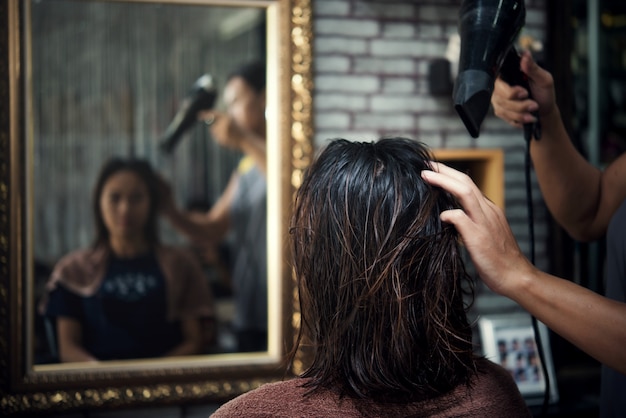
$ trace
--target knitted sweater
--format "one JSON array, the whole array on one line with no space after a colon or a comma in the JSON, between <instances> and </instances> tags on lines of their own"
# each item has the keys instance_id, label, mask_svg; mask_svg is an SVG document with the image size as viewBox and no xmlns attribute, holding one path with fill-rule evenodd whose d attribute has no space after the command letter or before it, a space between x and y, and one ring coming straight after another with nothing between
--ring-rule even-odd
<instances>
[{"instance_id":1,"label":"knitted sweater","mask_svg":"<svg viewBox=\"0 0 626 418\"><path fill-rule=\"evenodd\" d=\"M509 373L499 366L487 360L482 359L478 361L479 372L469 388L464 385L440 397L426 401L401 404L383 404L345 398L341 399L332 391L325 391L306 396L307 389L301 386L307 379L297 378L281 382L265 384L224 404L213 414L212 418L240 417L255 418L277 418L296 417L300 418L327 417L358 418L366 416L373 417L504 417L508 418L527 417L531 415L517 387Z\"/></svg>"}]
</instances>

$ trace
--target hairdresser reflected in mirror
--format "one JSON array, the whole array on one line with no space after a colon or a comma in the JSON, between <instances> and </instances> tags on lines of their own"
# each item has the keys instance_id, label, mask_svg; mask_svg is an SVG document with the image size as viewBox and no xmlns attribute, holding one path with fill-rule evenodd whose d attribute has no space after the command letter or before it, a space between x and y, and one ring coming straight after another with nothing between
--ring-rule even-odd
<instances>
[{"instance_id":1,"label":"hairdresser reflected in mirror","mask_svg":"<svg viewBox=\"0 0 626 418\"><path fill-rule=\"evenodd\" d=\"M536 120L532 113L537 111L543 130L540 140L531 140L531 156L544 200L555 219L575 240L588 241L606 236L607 249L605 297L570 282L539 271L525 259L513 239L502 212L484 198L468 178L450 169L442 169L439 174L424 173L430 182L445 188L460 198L465 211L452 211L442 214L443 219L454 224L459 231L486 284L496 292L513 299L553 330L602 363L601 416L626 416L626 303L626 154L622 154L603 170L594 167L576 150L565 129L555 98L553 76L536 64L529 52L523 52L520 64L521 71L527 75L533 99L529 99L529 92L519 86L511 86L499 79L495 83L492 104L496 115L516 128Z\"/></svg>"},{"instance_id":2,"label":"hairdresser reflected in mirror","mask_svg":"<svg viewBox=\"0 0 626 418\"><path fill-rule=\"evenodd\" d=\"M214 110L199 112L198 118L205 120L209 126L212 137L222 146L241 151L243 156L222 194L209 211L201 215L181 210L175 203L170 188L164 185L164 213L175 228L189 238L196 245L214 245L219 243L231 233L233 258L231 278L235 305L235 316L233 326L237 339L237 352L265 351L267 346L267 309L266 178L266 68L263 62L253 62L239 67L229 75L223 93L223 99L228 111L222 112Z\"/></svg>"},{"instance_id":3,"label":"hairdresser reflected in mirror","mask_svg":"<svg viewBox=\"0 0 626 418\"><path fill-rule=\"evenodd\" d=\"M136 159L113 158L102 166L94 191L93 206L97 239L91 247L77 250L63 257L56 265L47 286L47 292L41 307L42 313L56 325L56 338L60 362L84 362L198 354L202 352L205 342L210 339L213 314L212 295L199 263L184 250L160 244L157 223L159 212L159 180L147 161Z\"/></svg>"}]
</instances>

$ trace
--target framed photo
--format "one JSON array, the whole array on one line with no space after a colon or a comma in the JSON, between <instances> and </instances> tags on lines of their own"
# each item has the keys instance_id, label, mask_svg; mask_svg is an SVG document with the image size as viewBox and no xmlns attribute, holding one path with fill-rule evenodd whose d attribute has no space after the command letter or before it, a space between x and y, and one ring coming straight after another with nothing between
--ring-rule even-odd
<instances>
[{"instance_id":1,"label":"framed photo","mask_svg":"<svg viewBox=\"0 0 626 418\"><path fill-rule=\"evenodd\" d=\"M481 316L478 321L483 353L486 358L500 365L510 372L520 391L528 405L542 404L546 387L546 383L549 379L550 396L549 400L551 404L559 400L549 341L548 329L543 323L538 322L541 345L543 349L543 358L541 357L530 314L523 312ZM548 380L543 374L542 361L547 366Z\"/></svg>"}]
</instances>

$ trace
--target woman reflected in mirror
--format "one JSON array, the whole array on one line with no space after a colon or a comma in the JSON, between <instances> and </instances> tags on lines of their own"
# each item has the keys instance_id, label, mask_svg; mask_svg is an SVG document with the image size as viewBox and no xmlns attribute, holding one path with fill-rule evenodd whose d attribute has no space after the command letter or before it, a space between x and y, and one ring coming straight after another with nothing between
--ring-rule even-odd
<instances>
[{"instance_id":1,"label":"woman reflected in mirror","mask_svg":"<svg viewBox=\"0 0 626 418\"><path fill-rule=\"evenodd\" d=\"M56 265L47 286L47 295L41 308L46 318L55 322L59 361L64 362L84 362L200 354L212 331L206 327L213 317L212 295L199 263L192 255L183 250L161 244L158 235L159 197L159 181L151 166L144 160L114 158L105 163L96 182L93 198L96 238L92 247L77 250L63 257Z\"/></svg>"},{"instance_id":2,"label":"woman reflected in mirror","mask_svg":"<svg viewBox=\"0 0 626 418\"><path fill-rule=\"evenodd\" d=\"M234 302L234 316L232 326L237 339L237 351L242 352L266 351L267 347L267 250L266 167L267 163L266 148L266 67L264 62L252 62L239 67L228 76L223 95L227 111L221 112L213 110L200 113L198 117L209 122L211 135L221 146L240 151L243 156L220 197L208 211L201 215L180 209L176 204L169 186L162 180L164 200L163 209L165 215L176 229L187 237L198 247L214 247L229 236L231 242L232 270L230 275Z\"/></svg>"}]
</instances>

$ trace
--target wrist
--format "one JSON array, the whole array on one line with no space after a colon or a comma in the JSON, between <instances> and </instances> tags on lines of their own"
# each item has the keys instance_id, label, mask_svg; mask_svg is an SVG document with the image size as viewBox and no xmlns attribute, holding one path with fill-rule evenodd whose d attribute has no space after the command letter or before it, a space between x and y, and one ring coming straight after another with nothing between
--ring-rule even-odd
<instances>
[{"instance_id":1,"label":"wrist","mask_svg":"<svg viewBox=\"0 0 626 418\"><path fill-rule=\"evenodd\" d=\"M554 132L560 129L563 125L559 108L555 103L550 109L540 114L540 119L542 127L542 131L550 133Z\"/></svg>"},{"instance_id":2,"label":"wrist","mask_svg":"<svg viewBox=\"0 0 626 418\"><path fill-rule=\"evenodd\" d=\"M502 287L500 294L513 300L519 304L521 304L523 297L531 292L533 287L537 281L538 274L539 270L525 259L527 265L520 268L511 268L507 271L505 280L502 282L507 284Z\"/></svg>"}]
</instances>

